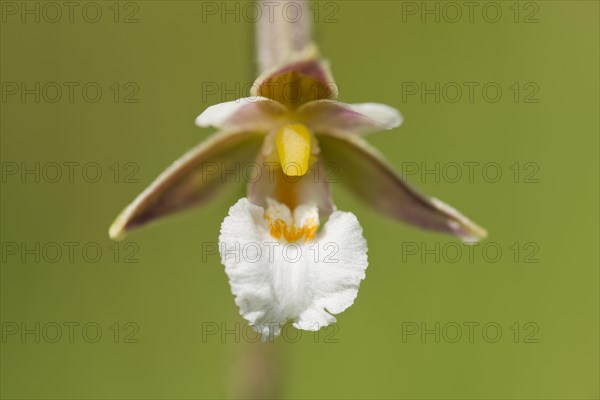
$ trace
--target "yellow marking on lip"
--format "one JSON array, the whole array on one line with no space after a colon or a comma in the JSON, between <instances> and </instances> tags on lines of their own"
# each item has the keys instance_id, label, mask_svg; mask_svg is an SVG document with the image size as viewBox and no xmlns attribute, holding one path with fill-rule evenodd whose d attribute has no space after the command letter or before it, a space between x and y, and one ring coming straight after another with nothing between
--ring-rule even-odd
<instances>
[{"instance_id":1,"label":"yellow marking on lip","mask_svg":"<svg viewBox=\"0 0 600 400\"><path fill-rule=\"evenodd\" d=\"M319 226L312 220L308 221L308 223L300 227L293 225L291 227L286 224L286 222L281 219L277 219L269 222L271 236L278 240L279 240L283 237L286 241L291 243L300 241L303 237L305 242L313 239Z\"/></svg>"},{"instance_id":2,"label":"yellow marking on lip","mask_svg":"<svg viewBox=\"0 0 600 400\"><path fill-rule=\"evenodd\" d=\"M272 237L278 240L284 239L289 243L301 241L303 238L305 243L306 242L314 238L319 227L318 216L309 216L306 218L302 218L301 225L296 223L293 216L285 217L286 211L282 215L280 210L276 208L268 207L264 214L265 219L269 225L269 232Z\"/></svg>"}]
</instances>

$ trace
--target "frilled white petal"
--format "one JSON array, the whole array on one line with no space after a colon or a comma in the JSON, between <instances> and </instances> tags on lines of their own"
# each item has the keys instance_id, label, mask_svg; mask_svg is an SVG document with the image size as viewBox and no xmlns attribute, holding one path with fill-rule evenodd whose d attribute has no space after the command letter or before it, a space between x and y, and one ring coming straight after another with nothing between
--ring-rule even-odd
<instances>
[{"instance_id":1,"label":"frilled white petal","mask_svg":"<svg viewBox=\"0 0 600 400\"><path fill-rule=\"evenodd\" d=\"M264 336L278 334L282 324L292 319L296 328L307 330L317 330L337 320L332 314L338 314L353 304L368 264L366 242L362 235L362 228L353 213L336 211L331 216L321 231L312 240L289 243L282 238L277 239L271 235L269 222L265 218L265 210L243 198L232 206L222 225L219 239L221 256L240 314ZM266 214L281 219L288 224L297 223L302 224L319 217L315 206L298 206L292 214L286 206L272 201Z\"/></svg>"},{"instance_id":2,"label":"frilled white petal","mask_svg":"<svg viewBox=\"0 0 600 400\"><path fill-rule=\"evenodd\" d=\"M212 126L228 132L251 131L257 131L264 132L269 130L278 125L287 111L285 107L275 101L259 96L242 98L228 102L220 103L209 107L195 119L195 124L201 127L207 127Z\"/></svg>"},{"instance_id":3,"label":"frilled white petal","mask_svg":"<svg viewBox=\"0 0 600 400\"><path fill-rule=\"evenodd\" d=\"M383 130L388 130L399 126L403 120L401 115L398 110L386 105L377 103L371 103L349 104L328 100L322 100L308 103L299 108L298 112L302 117L307 125L316 133L327 133L340 135L361 134L361 135Z\"/></svg>"}]
</instances>

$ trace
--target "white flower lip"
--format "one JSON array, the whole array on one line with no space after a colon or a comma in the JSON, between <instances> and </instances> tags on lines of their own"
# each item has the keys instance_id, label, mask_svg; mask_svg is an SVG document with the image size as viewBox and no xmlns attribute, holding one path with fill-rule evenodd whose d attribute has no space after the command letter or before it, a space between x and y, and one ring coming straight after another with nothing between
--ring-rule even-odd
<instances>
[{"instance_id":1,"label":"white flower lip","mask_svg":"<svg viewBox=\"0 0 600 400\"><path fill-rule=\"evenodd\" d=\"M241 314L264 337L278 334L280 327L290 319L296 328L306 330L317 330L337 321L333 315L340 313L352 305L358 293L359 286L368 264L366 241L362 235L362 229L353 213L336 211L331 216L323 228L312 241L290 243L271 237L268 222L264 217L264 209L242 198L230 210L222 225L219 240L222 261L229 279L232 291ZM296 208L294 218L301 221L307 215L313 218L317 213L315 207L305 205ZM284 205L272 201L271 205L285 218L290 218L291 214Z\"/></svg>"}]
</instances>

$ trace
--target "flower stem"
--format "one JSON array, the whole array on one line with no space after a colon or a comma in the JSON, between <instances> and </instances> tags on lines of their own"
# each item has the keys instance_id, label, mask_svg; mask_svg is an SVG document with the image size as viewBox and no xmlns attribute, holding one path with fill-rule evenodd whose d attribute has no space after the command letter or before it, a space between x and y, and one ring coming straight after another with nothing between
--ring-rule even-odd
<instances>
[{"instance_id":1,"label":"flower stem","mask_svg":"<svg viewBox=\"0 0 600 400\"><path fill-rule=\"evenodd\" d=\"M277 338L271 343L247 343L242 346L237 346L238 352L233 360L228 387L227 397L243 399L280 399L284 394L284 379L286 364L282 349L284 345L281 338Z\"/></svg>"},{"instance_id":2,"label":"flower stem","mask_svg":"<svg viewBox=\"0 0 600 400\"><path fill-rule=\"evenodd\" d=\"M277 2L268 0L257 0L262 13L256 25L257 48L259 69L261 73L283 63L290 54L303 50L311 40L311 15L309 7L309 0L286 0Z\"/></svg>"}]
</instances>

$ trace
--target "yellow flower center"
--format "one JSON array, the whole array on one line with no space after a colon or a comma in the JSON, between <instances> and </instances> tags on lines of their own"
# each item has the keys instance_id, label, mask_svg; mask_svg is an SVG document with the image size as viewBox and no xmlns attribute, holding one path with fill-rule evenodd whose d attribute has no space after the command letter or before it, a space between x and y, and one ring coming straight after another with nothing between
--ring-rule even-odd
<instances>
[{"instance_id":1,"label":"yellow flower center","mask_svg":"<svg viewBox=\"0 0 600 400\"><path fill-rule=\"evenodd\" d=\"M315 236L319 226L319 218L317 208L313 206L301 205L295 208L292 213L286 205L270 199L268 199L269 205L265 211L264 215L269 227L269 232L272 237L278 240L284 240L291 243L303 240L305 242L312 240Z\"/></svg>"},{"instance_id":2,"label":"yellow flower center","mask_svg":"<svg viewBox=\"0 0 600 400\"><path fill-rule=\"evenodd\" d=\"M283 237L286 241L291 243L300 241L303 237L305 242L313 239L319 226L314 220L310 220L304 225L299 227L295 225L289 226L283 219L269 220L270 232L271 236L279 241Z\"/></svg>"},{"instance_id":3,"label":"yellow flower center","mask_svg":"<svg viewBox=\"0 0 600 400\"><path fill-rule=\"evenodd\" d=\"M308 170L311 151L311 135L307 128L301 124L289 124L283 126L277 131L275 139L277 149L282 169L285 175L290 176L304 176Z\"/></svg>"}]
</instances>

